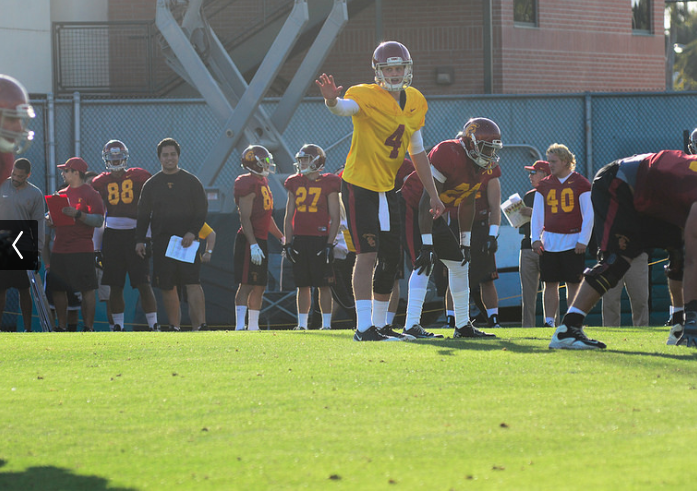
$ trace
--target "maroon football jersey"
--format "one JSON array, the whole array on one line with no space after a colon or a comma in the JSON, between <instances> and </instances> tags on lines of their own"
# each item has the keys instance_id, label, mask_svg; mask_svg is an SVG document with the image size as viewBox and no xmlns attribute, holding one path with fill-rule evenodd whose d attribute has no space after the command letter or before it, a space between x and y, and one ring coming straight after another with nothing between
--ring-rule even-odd
<instances>
[{"instance_id":1,"label":"maroon football jersey","mask_svg":"<svg viewBox=\"0 0 697 491\"><path fill-rule=\"evenodd\" d=\"M137 219L137 207L143 185L152 176L149 172L141 168L129 168L119 177L110 172L103 172L94 178L92 182L92 187L99 192L105 204L108 217L125 217Z\"/></svg>"},{"instance_id":2,"label":"maroon football jersey","mask_svg":"<svg viewBox=\"0 0 697 491\"><path fill-rule=\"evenodd\" d=\"M638 168L634 198L635 208L639 211L655 217L680 227L684 227L692 204L697 201L697 155L689 155L680 151L666 150L658 153L643 155L643 159Z\"/></svg>"},{"instance_id":3,"label":"maroon football jersey","mask_svg":"<svg viewBox=\"0 0 697 491\"><path fill-rule=\"evenodd\" d=\"M402 187L406 179L411 173L415 171L414 165L410 159L405 158L402 164L397 173L395 180L395 186L394 190L399 191Z\"/></svg>"},{"instance_id":4,"label":"maroon football jersey","mask_svg":"<svg viewBox=\"0 0 697 491\"><path fill-rule=\"evenodd\" d=\"M266 177L261 177L250 174L245 174L237 177L234 184L234 198L236 203L239 204L239 199L252 193L255 195L250 219L252 224L253 231L256 238L264 240L268 240L268 233L273 211L273 197ZM237 231L242 233L242 227Z\"/></svg>"},{"instance_id":5,"label":"maroon football jersey","mask_svg":"<svg viewBox=\"0 0 697 491\"><path fill-rule=\"evenodd\" d=\"M289 192L293 193L295 200L295 211L293 217L293 235L322 236L328 236L330 220L328 205L328 196L332 193L339 193L341 189L341 179L336 175L327 173L321 175L315 180L309 180L306 175L296 174L288 177L284 185Z\"/></svg>"},{"instance_id":6,"label":"maroon football jersey","mask_svg":"<svg viewBox=\"0 0 697 491\"><path fill-rule=\"evenodd\" d=\"M562 184L557 177L553 175L548 176L541 180L536 190L543 196L545 205L544 210L544 230L553 233L568 234L580 232L583 220L579 198L581 194L590 191L591 187L590 182L577 172L573 172Z\"/></svg>"},{"instance_id":7,"label":"maroon football jersey","mask_svg":"<svg viewBox=\"0 0 697 491\"><path fill-rule=\"evenodd\" d=\"M480 188L480 180L482 176L481 168L472 162L467 156L459 140L446 140L435 146L429 155L430 162L433 167L446 177L440 197L441 200L446 207L446 211L457 209L458 205L469 196ZM404 183L401 192L407 204L413 208L417 208L423 192L423 185L416 172L412 172Z\"/></svg>"},{"instance_id":8,"label":"maroon football jersey","mask_svg":"<svg viewBox=\"0 0 697 491\"><path fill-rule=\"evenodd\" d=\"M488 220L489 213L488 190L488 182L492 179L501 177L502 173L500 166L496 166L495 168L484 171L481 178L481 185L477 193L475 200L475 221L478 221L486 219Z\"/></svg>"}]
</instances>

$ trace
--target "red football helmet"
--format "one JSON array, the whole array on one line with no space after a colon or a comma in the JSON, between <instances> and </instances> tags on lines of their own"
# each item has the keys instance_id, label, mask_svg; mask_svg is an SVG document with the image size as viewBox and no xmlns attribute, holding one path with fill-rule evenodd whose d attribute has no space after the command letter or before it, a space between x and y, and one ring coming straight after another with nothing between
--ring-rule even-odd
<instances>
[{"instance_id":1,"label":"red football helmet","mask_svg":"<svg viewBox=\"0 0 697 491\"><path fill-rule=\"evenodd\" d=\"M692 154L697 154L697 128L695 128L691 133L688 145L688 152Z\"/></svg>"},{"instance_id":2,"label":"red football helmet","mask_svg":"<svg viewBox=\"0 0 697 491\"><path fill-rule=\"evenodd\" d=\"M471 160L481 167L488 170L497 166L499 161L498 151L502 148L501 136L501 132L497 124L490 119L478 117L470 119L464 126L458 137Z\"/></svg>"},{"instance_id":3,"label":"red football helmet","mask_svg":"<svg viewBox=\"0 0 697 491\"><path fill-rule=\"evenodd\" d=\"M298 152L295 157L296 159L295 166L299 174L307 174L317 171L321 172L324 168L326 160L326 155L323 149L317 145L311 144L305 144Z\"/></svg>"},{"instance_id":4,"label":"red football helmet","mask_svg":"<svg viewBox=\"0 0 697 491\"><path fill-rule=\"evenodd\" d=\"M250 145L242 152L241 163L244 168L257 175L264 177L276 172L276 167L271 153L264 147L260 145Z\"/></svg>"},{"instance_id":5,"label":"red football helmet","mask_svg":"<svg viewBox=\"0 0 697 491\"><path fill-rule=\"evenodd\" d=\"M102 153L102 158L108 171L113 171L122 170L127 168L127 161L129 157L129 152L127 146L122 142L118 140L111 140L105 144Z\"/></svg>"},{"instance_id":6,"label":"red football helmet","mask_svg":"<svg viewBox=\"0 0 697 491\"><path fill-rule=\"evenodd\" d=\"M7 75L0 75L0 152L7 152L20 153L27 149L33 140L34 132L27 129L29 120L35 117L34 109L29 103L28 93L19 81Z\"/></svg>"},{"instance_id":7,"label":"red football helmet","mask_svg":"<svg viewBox=\"0 0 697 491\"><path fill-rule=\"evenodd\" d=\"M389 91L399 91L405 89L411 85L412 77L412 69L413 63L409 52L405 46L398 42L394 41L387 41L382 43L375 49L372 59L372 66L375 71L375 82L382 88ZM384 77L383 69L395 66L404 66L404 71L402 77Z\"/></svg>"}]
</instances>

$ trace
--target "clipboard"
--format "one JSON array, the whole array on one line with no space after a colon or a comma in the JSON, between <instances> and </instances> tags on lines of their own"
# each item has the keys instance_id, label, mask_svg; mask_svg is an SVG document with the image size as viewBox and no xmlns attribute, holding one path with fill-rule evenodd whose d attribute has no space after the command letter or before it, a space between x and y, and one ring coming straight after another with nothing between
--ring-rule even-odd
<instances>
[{"instance_id":1,"label":"clipboard","mask_svg":"<svg viewBox=\"0 0 697 491\"><path fill-rule=\"evenodd\" d=\"M70 206L68 198L66 195L46 195L45 199L49 210L50 216L54 226L58 226L75 225L75 219L61 212L63 208Z\"/></svg>"}]
</instances>

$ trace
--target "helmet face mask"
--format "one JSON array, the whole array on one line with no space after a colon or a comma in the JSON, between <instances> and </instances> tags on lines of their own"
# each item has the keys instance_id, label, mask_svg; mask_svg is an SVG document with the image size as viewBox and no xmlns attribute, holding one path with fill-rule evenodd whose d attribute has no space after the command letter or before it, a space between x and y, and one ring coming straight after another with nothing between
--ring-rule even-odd
<instances>
[{"instance_id":1,"label":"helmet face mask","mask_svg":"<svg viewBox=\"0 0 697 491\"><path fill-rule=\"evenodd\" d=\"M375 72L375 81L377 85L386 90L391 91L400 91L405 89L411 85L412 79L412 71L413 63L409 52L405 46L400 43L393 41L388 41L380 44L374 51L372 62L372 66ZM399 67L403 69L401 73L392 69Z\"/></svg>"},{"instance_id":2,"label":"helmet face mask","mask_svg":"<svg viewBox=\"0 0 697 491\"><path fill-rule=\"evenodd\" d=\"M688 145L688 152L691 154L697 154L697 128L695 128L691 133Z\"/></svg>"},{"instance_id":3,"label":"helmet face mask","mask_svg":"<svg viewBox=\"0 0 697 491\"><path fill-rule=\"evenodd\" d=\"M264 147L260 145L251 145L246 148L242 154L241 165L252 173L259 176L264 177L276 172L276 166L273 160L272 154Z\"/></svg>"},{"instance_id":4,"label":"helmet face mask","mask_svg":"<svg viewBox=\"0 0 697 491\"><path fill-rule=\"evenodd\" d=\"M106 169L111 172L116 171L127 169L127 162L129 157L129 153L128 149L124 143L118 140L111 140L106 143L103 149L102 156Z\"/></svg>"},{"instance_id":5,"label":"helmet face mask","mask_svg":"<svg viewBox=\"0 0 697 491\"><path fill-rule=\"evenodd\" d=\"M315 172L321 172L324 168L326 160L326 154L322 148L313 144L305 144L298 152L295 157L296 161L294 164L298 173L305 175Z\"/></svg>"},{"instance_id":6,"label":"helmet face mask","mask_svg":"<svg viewBox=\"0 0 697 491\"><path fill-rule=\"evenodd\" d=\"M463 147L467 153L468 157L479 166L486 170L492 169L498 165L500 157L498 153L502 146L500 129L496 123L486 118L471 118L465 125L463 129L458 136Z\"/></svg>"},{"instance_id":7,"label":"helmet face mask","mask_svg":"<svg viewBox=\"0 0 697 491\"><path fill-rule=\"evenodd\" d=\"M0 152L21 153L29 147L34 137L34 132L27 129L29 120L35 117L34 109L29 103L27 92L19 82L11 77L0 74Z\"/></svg>"}]
</instances>

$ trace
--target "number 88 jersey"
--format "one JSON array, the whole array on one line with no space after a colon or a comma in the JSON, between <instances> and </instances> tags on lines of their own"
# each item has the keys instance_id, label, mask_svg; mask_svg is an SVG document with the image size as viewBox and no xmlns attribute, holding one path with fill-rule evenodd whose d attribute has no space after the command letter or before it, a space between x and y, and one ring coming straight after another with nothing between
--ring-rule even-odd
<instances>
[{"instance_id":1,"label":"number 88 jersey","mask_svg":"<svg viewBox=\"0 0 697 491\"><path fill-rule=\"evenodd\" d=\"M95 177L92 183L93 188L100 193L105 204L108 217L124 217L137 219L137 207L143 185L152 176L149 172L141 168L129 168L124 173L114 172L104 172Z\"/></svg>"}]
</instances>

